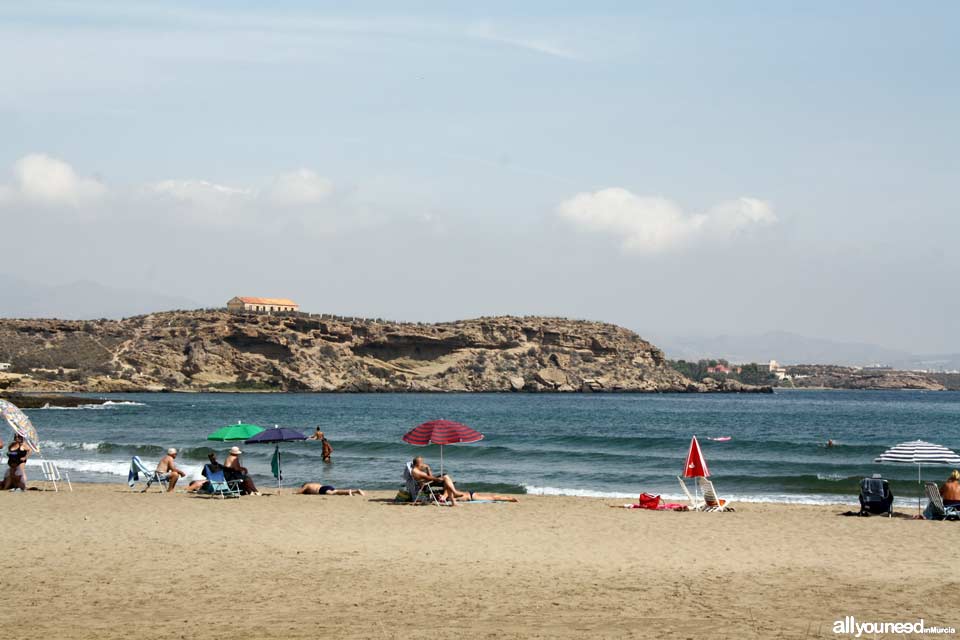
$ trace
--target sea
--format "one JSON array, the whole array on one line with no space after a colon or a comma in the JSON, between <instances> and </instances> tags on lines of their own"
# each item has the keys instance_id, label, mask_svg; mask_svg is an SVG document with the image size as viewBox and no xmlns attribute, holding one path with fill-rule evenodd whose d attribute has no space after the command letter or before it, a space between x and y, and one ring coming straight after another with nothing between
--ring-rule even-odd
<instances>
[{"instance_id":1,"label":"sea","mask_svg":"<svg viewBox=\"0 0 960 640\"><path fill-rule=\"evenodd\" d=\"M313 480L338 487L388 490L400 487L405 461L423 454L436 472L442 463L440 446L414 447L400 440L404 433L425 421L442 418L461 422L485 434L482 442L443 447L443 469L462 487L482 491L630 499L645 491L671 500L681 497L677 476L682 473L691 437L696 435L719 494L731 500L795 503L855 503L860 478L879 472L890 481L900 504L916 504L918 469L914 466L876 464L872 460L891 445L919 438L960 450L960 392L794 390L765 394L406 394L170 393L105 395L109 402L73 408L46 408L27 411L39 434L43 457L53 460L77 482L125 483L133 455L154 466L169 446L181 450L178 462L188 473L199 472L209 450L217 451L222 461L230 444L242 446L244 462L262 489L278 486L269 468L275 445L211 442L206 434L239 421L270 427L277 425L310 433L319 425L334 448L331 464L322 463L320 443L309 441L280 444L283 487ZM924 479L943 480L950 468L924 467ZM38 455L27 468L30 481L40 480Z\"/></svg>"}]
</instances>

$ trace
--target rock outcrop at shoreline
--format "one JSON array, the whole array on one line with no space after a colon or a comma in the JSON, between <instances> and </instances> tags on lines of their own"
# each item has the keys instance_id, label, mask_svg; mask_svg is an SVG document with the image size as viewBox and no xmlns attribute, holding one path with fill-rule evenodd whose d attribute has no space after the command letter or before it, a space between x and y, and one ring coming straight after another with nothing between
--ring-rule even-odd
<instances>
[{"instance_id":1,"label":"rock outcrop at shoreline","mask_svg":"<svg viewBox=\"0 0 960 640\"><path fill-rule=\"evenodd\" d=\"M696 384L668 366L662 351L629 330L605 323L541 317L496 317L435 324L401 323L322 316L275 316L234 314L223 311L181 311L150 314L117 321L0 320L0 358L15 365L0 377L0 387L13 391L203 391L218 390L346 392L710 392L770 391L766 388L716 382Z\"/></svg>"},{"instance_id":2,"label":"rock outcrop at shoreline","mask_svg":"<svg viewBox=\"0 0 960 640\"><path fill-rule=\"evenodd\" d=\"M866 369L829 365L794 365L786 368L792 378L791 383L793 387L804 388L854 389L873 390L920 390L941 391L946 390L945 386L929 374L891 369Z\"/></svg>"}]
</instances>

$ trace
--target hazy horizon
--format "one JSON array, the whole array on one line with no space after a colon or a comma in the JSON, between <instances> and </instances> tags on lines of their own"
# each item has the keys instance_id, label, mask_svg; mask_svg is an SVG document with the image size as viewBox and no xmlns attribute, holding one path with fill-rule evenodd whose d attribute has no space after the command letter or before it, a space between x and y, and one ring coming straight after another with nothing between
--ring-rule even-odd
<instances>
[{"instance_id":1,"label":"hazy horizon","mask_svg":"<svg viewBox=\"0 0 960 640\"><path fill-rule=\"evenodd\" d=\"M960 9L952 5L847 4L804 8L746 4L625 7L617 4L431 5L366 4L360 9L281 1L266 8L234 3L152 4L79 1L0 7L0 68L8 80L0 91L0 214L6 239L0 272L10 279L0 316L15 315L17 281L54 289L82 281L159 298L219 307L234 295L292 297L309 311L426 322L495 315L555 315L613 322L645 335L750 336L776 331L920 354L960 352L957 336L960 219L956 195L959 90L955 82L960 50L953 32Z\"/></svg>"}]
</instances>

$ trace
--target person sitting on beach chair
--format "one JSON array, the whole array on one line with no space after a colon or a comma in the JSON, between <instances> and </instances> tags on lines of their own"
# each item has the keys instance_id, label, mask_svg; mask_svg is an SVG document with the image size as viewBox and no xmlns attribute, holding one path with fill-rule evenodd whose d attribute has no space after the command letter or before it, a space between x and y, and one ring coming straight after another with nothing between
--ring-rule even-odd
<instances>
[{"instance_id":1,"label":"person sitting on beach chair","mask_svg":"<svg viewBox=\"0 0 960 640\"><path fill-rule=\"evenodd\" d=\"M242 452L239 447L234 446L230 449L224 464L225 477L228 482L236 481L240 481L240 486L243 493L257 496L261 495L257 489L252 479L248 474L248 470L240 463L240 456Z\"/></svg>"},{"instance_id":2,"label":"person sitting on beach chair","mask_svg":"<svg viewBox=\"0 0 960 640\"><path fill-rule=\"evenodd\" d=\"M209 484L209 479L208 475L209 471L218 472L223 470L224 468L217 460L216 453L211 451L208 455L208 463L206 464L201 472L202 479L197 479L192 482L187 489L188 492L195 492L205 490L204 487Z\"/></svg>"},{"instance_id":3,"label":"person sitting on beach chair","mask_svg":"<svg viewBox=\"0 0 960 640\"><path fill-rule=\"evenodd\" d=\"M954 469L939 490L944 506L949 507L960 507L960 470Z\"/></svg>"},{"instance_id":4,"label":"person sitting on beach chair","mask_svg":"<svg viewBox=\"0 0 960 640\"><path fill-rule=\"evenodd\" d=\"M294 493L304 495L345 495L349 496L356 495L364 496L366 494L360 489L337 489L330 485L324 485L318 482L306 482Z\"/></svg>"},{"instance_id":5,"label":"person sitting on beach chair","mask_svg":"<svg viewBox=\"0 0 960 640\"><path fill-rule=\"evenodd\" d=\"M185 472L180 469L176 466L175 461L178 451L174 448L169 448L165 456L160 461L156 469L157 476L167 482L167 492L173 492L177 481L182 477L186 476Z\"/></svg>"},{"instance_id":6,"label":"person sitting on beach chair","mask_svg":"<svg viewBox=\"0 0 960 640\"><path fill-rule=\"evenodd\" d=\"M430 467L426 464L421 456L416 456L410 466L410 475L420 490L428 489L432 486L438 489L442 488L442 495L436 498L437 502L456 506L458 501L491 501L518 502L517 497L494 494L482 494L478 492L460 491L456 487L450 475L434 476ZM415 494L411 497L416 498Z\"/></svg>"}]
</instances>

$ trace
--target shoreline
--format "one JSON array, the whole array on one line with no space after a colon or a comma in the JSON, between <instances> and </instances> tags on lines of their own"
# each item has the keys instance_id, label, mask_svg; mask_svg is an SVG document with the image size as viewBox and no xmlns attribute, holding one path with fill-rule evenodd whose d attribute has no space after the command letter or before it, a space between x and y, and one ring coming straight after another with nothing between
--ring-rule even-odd
<instances>
[{"instance_id":1,"label":"shoreline","mask_svg":"<svg viewBox=\"0 0 960 640\"><path fill-rule=\"evenodd\" d=\"M859 507L857 496L853 494L846 499L839 496L833 500L829 494L822 494L824 499L819 499L809 494L798 494L794 497L780 495L768 497L751 495L741 497L731 493L723 493L722 497L734 505L756 505L820 507ZM551 498L580 499L588 501L606 501L621 505L630 502L635 502L641 490L634 493L622 492L605 492L586 489L560 489L549 487L537 487L535 492L517 492L499 488L496 492L525 498ZM52 488L46 492L46 483L40 474L39 465L35 462L28 464L28 492L35 493L52 492ZM70 479L73 487L115 487L128 490L125 482L121 480L108 481L84 480ZM895 498L894 506L909 512L911 508L916 509L916 497L899 497ZM276 493L276 484L270 485L272 479L254 474L254 478L264 493ZM662 493L661 496L664 502L686 503L686 497L673 493ZM388 494L391 500L396 494L397 489L374 488L364 489L369 494ZM298 487L303 483L292 483L283 487L282 491L286 493ZM182 488L178 488L175 493L190 496L184 492ZM61 468L69 472L70 468ZM478 491L487 492L486 488Z\"/></svg>"}]
</instances>

